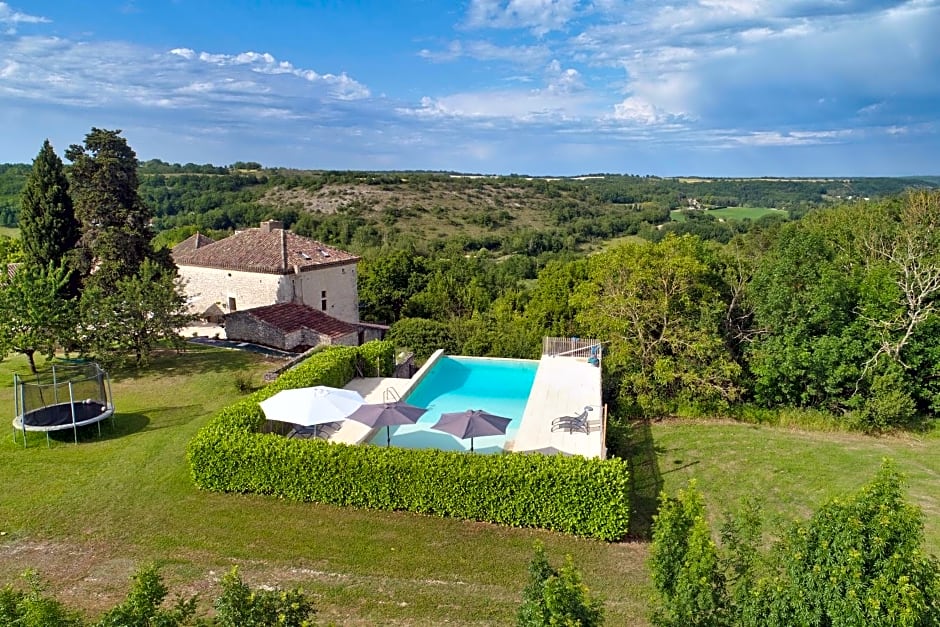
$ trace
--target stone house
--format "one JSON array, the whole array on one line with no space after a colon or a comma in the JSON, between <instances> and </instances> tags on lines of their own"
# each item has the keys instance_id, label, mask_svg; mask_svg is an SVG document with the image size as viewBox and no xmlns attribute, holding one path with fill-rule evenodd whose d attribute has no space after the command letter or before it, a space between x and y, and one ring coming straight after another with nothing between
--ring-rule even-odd
<instances>
[{"instance_id":1,"label":"stone house","mask_svg":"<svg viewBox=\"0 0 940 627\"><path fill-rule=\"evenodd\" d=\"M177 265L191 311L209 322L224 322L227 339L263 344L283 350L296 351L323 344L355 345L383 337L388 327L358 322L357 265L359 258L349 253L284 230L282 222L271 220L261 223L260 228L251 228L217 241L198 233L180 243L172 249L172 257Z\"/></svg>"},{"instance_id":2,"label":"stone house","mask_svg":"<svg viewBox=\"0 0 940 627\"><path fill-rule=\"evenodd\" d=\"M179 269L191 311L205 317L281 303L297 303L306 305L350 324L358 324L357 256L284 230L282 222L272 220L261 223L260 228L250 228L217 241L197 233L172 249L172 256Z\"/></svg>"}]
</instances>

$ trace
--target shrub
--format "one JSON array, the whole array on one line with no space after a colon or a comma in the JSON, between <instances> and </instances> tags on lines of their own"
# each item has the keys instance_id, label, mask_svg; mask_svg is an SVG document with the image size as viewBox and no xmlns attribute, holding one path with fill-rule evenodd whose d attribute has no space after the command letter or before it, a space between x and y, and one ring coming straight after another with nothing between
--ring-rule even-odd
<instances>
[{"instance_id":1,"label":"shrub","mask_svg":"<svg viewBox=\"0 0 940 627\"><path fill-rule=\"evenodd\" d=\"M401 510L524 527L538 527L607 540L617 540L627 533L629 513L628 464L619 459L601 460L572 457L512 454L486 456L444 451L352 446L315 440L291 439L257 432L265 420L258 403L282 389L322 384L340 387L353 377L358 350L340 346L312 357L271 384L222 410L191 440L188 455L194 482L202 489L226 492L253 492L297 500L384 510Z\"/></svg>"},{"instance_id":2,"label":"shrub","mask_svg":"<svg viewBox=\"0 0 940 627\"><path fill-rule=\"evenodd\" d=\"M415 354L415 359L420 362L428 359L435 350L442 349L449 354L457 349L457 344L448 325L438 321L421 318L403 318L392 325L389 334L389 340L395 342L398 346L410 348Z\"/></svg>"},{"instance_id":3,"label":"shrub","mask_svg":"<svg viewBox=\"0 0 940 627\"><path fill-rule=\"evenodd\" d=\"M237 391L242 394L246 394L254 390L254 385L252 377L250 373L238 371L233 376L233 384L236 390Z\"/></svg>"},{"instance_id":4,"label":"shrub","mask_svg":"<svg viewBox=\"0 0 940 627\"><path fill-rule=\"evenodd\" d=\"M926 626L940 624L940 565L934 557L924 554L921 513L903 500L901 475L887 461L873 481L848 498L834 499L820 508L808 522L794 524L768 552L759 553L759 527L753 507L724 528L722 548L716 546L705 521L703 501L693 485L676 499L663 498L660 514L656 516L650 564L660 603L653 616L656 625L726 624L764 626L813 625L887 625Z\"/></svg>"},{"instance_id":5,"label":"shrub","mask_svg":"<svg viewBox=\"0 0 940 627\"><path fill-rule=\"evenodd\" d=\"M57 600L46 595L44 584L35 572L29 570L22 576L27 585L27 591L19 591L8 585L0 590L0 624L21 627L79 627L82 623L77 614L67 609Z\"/></svg>"},{"instance_id":6,"label":"shrub","mask_svg":"<svg viewBox=\"0 0 940 627\"><path fill-rule=\"evenodd\" d=\"M267 627L273 625L285 627L298 627L309 623L305 622L314 615L315 609L302 590L265 590L253 591L240 579L236 566L222 580L222 594L216 601L214 606L217 612L216 623L222 627Z\"/></svg>"},{"instance_id":7,"label":"shrub","mask_svg":"<svg viewBox=\"0 0 940 627\"><path fill-rule=\"evenodd\" d=\"M553 625L579 627L591 627L603 625L603 603L598 599L594 599L582 581L580 572L574 566L570 555L566 556L566 563L559 572L550 566L540 542L535 547L535 554L529 566L529 580L523 594L523 602L519 609L516 623L518 627L540 627Z\"/></svg>"},{"instance_id":8,"label":"shrub","mask_svg":"<svg viewBox=\"0 0 940 627\"><path fill-rule=\"evenodd\" d=\"M109 611L96 623L96 627L172 627L186 624L196 614L196 597L185 599L179 596L171 608L162 608L168 592L160 577L156 566L151 565L138 571L134 576L134 583L125 601Z\"/></svg>"},{"instance_id":9,"label":"shrub","mask_svg":"<svg viewBox=\"0 0 940 627\"><path fill-rule=\"evenodd\" d=\"M178 597L171 607L163 607L168 592L155 566L148 566L134 574L134 583L125 601L108 611L95 623L95 627L175 627L185 625L220 625L224 627L264 627L275 625L286 627L297 627L308 624L307 620L316 610L301 590L253 590L243 583L234 568L222 581L222 595L214 602L218 614L214 622L196 617L196 597L185 599ZM8 585L0 590L0 627L80 627L85 624L76 612L67 609L57 600L46 595L44 586L36 574L30 570L23 576L27 583L27 592L19 591Z\"/></svg>"}]
</instances>

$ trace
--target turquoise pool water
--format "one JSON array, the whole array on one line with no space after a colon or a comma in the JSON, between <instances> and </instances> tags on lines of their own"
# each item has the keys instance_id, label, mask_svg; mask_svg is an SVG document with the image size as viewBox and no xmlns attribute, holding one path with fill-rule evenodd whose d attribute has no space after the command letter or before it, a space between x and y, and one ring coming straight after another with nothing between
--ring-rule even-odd
<instances>
[{"instance_id":1,"label":"turquoise pool water","mask_svg":"<svg viewBox=\"0 0 940 627\"><path fill-rule=\"evenodd\" d=\"M411 404L429 409L415 425L405 425L391 428L391 445L412 448L436 448L444 450L470 450L470 440L460 440L454 436L431 429L443 413L479 409L511 419L506 435L474 438L474 450L483 453L502 452L506 440L512 440L519 426L538 367L538 361L444 356L437 361L413 390L403 400ZM386 445L386 431L382 428L370 442L379 445Z\"/></svg>"}]
</instances>

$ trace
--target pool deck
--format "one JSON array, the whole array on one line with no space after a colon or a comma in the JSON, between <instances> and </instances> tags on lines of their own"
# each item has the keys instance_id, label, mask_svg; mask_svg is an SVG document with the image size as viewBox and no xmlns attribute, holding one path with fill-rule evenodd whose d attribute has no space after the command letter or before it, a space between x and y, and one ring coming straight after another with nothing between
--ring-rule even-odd
<instances>
[{"instance_id":1,"label":"pool deck","mask_svg":"<svg viewBox=\"0 0 940 627\"><path fill-rule=\"evenodd\" d=\"M511 450L518 452L547 449L589 457L606 457L602 424L604 409L601 396L601 373L600 368L590 364L584 359L562 356L543 356L540 362L519 429L511 445ZM588 407L592 408L589 412L589 432L580 431L552 430L552 420L564 416L578 416Z\"/></svg>"},{"instance_id":2,"label":"pool deck","mask_svg":"<svg viewBox=\"0 0 940 627\"><path fill-rule=\"evenodd\" d=\"M605 457L604 434L602 427L604 409L601 398L601 370L584 359L562 356L544 356L540 361L519 428L508 448L517 452L533 451L554 452L592 457ZM437 351L413 378L355 378L344 387L359 392L367 403L380 403L397 398L405 398L442 355L444 351ZM372 438L378 430L352 420L343 420L339 429L330 436L330 441L354 444L365 442ZM579 415L589 406L589 432L580 431L552 430L552 421L557 417Z\"/></svg>"},{"instance_id":3,"label":"pool deck","mask_svg":"<svg viewBox=\"0 0 940 627\"><path fill-rule=\"evenodd\" d=\"M391 378L355 378L346 385L345 389L355 390L361 394L367 403L382 403L389 399L387 390L391 390L400 397L404 397L414 384L415 379ZM377 430L353 420L343 420L339 429L330 436L330 441L351 444L356 444L364 442L371 438Z\"/></svg>"}]
</instances>

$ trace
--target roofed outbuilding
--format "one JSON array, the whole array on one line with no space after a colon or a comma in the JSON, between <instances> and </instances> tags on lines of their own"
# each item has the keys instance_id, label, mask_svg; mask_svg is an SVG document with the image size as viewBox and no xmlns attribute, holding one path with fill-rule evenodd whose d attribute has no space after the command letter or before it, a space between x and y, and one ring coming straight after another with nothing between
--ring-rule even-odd
<instances>
[{"instance_id":1,"label":"roofed outbuilding","mask_svg":"<svg viewBox=\"0 0 940 627\"><path fill-rule=\"evenodd\" d=\"M282 303L230 313L225 318L225 333L228 340L251 342L288 351L302 351L314 346L323 345L358 345L360 340L358 327L354 325L332 317L316 309L297 303Z\"/></svg>"}]
</instances>

